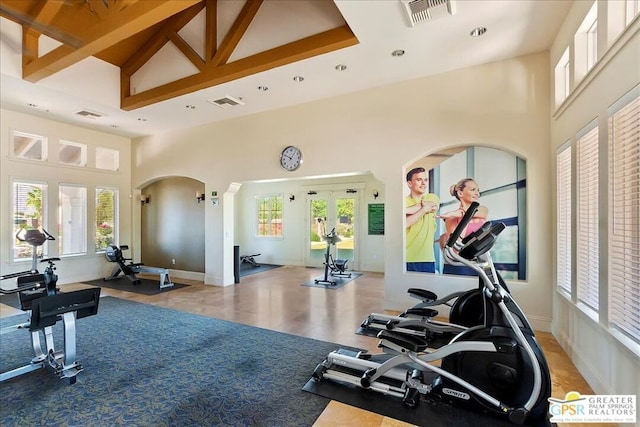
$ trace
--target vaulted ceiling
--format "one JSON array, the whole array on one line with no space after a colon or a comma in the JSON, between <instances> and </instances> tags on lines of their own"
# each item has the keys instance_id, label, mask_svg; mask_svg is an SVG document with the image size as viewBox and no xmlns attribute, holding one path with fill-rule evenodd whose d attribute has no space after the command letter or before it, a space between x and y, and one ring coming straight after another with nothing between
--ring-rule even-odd
<instances>
[{"instance_id":1,"label":"vaulted ceiling","mask_svg":"<svg viewBox=\"0 0 640 427\"><path fill-rule=\"evenodd\" d=\"M304 103L463 68L547 50L574 0L0 0L0 107L128 137L136 137L223 120ZM411 8L433 5L428 15L411 22ZM482 37L471 37L472 30L483 26L488 30Z\"/></svg>"},{"instance_id":2,"label":"vaulted ceiling","mask_svg":"<svg viewBox=\"0 0 640 427\"><path fill-rule=\"evenodd\" d=\"M356 44L357 39L343 20L336 28L287 42L233 61L230 58L263 4L263 0L246 0L221 39L218 38L218 0L3 0L0 4L0 15L22 25L22 79L35 83L91 56L119 67L121 84L121 109L131 110L257 73ZM195 73L140 92L132 93L132 76L168 43L172 43L196 69ZM200 14L204 15L204 28L201 34L204 51L199 53L180 35L180 31ZM42 34L60 43L57 47L41 55L39 43Z\"/></svg>"}]
</instances>

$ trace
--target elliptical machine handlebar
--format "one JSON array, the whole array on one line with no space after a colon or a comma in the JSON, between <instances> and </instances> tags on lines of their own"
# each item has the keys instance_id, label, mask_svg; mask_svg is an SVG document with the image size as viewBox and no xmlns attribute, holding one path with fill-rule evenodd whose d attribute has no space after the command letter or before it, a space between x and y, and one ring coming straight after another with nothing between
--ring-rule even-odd
<instances>
[{"instance_id":1,"label":"elliptical machine handlebar","mask_svg":"<svg viewBox=\"0 0 640 427\"><path fill-rule=\"evenodd\" d=\"M453 247L456 242L466 227L477 211L479 207L479 202L472 202L468 210L467 210L455 229L451 234L445 246L449 247Z\"/></svg>"}]
</instances>

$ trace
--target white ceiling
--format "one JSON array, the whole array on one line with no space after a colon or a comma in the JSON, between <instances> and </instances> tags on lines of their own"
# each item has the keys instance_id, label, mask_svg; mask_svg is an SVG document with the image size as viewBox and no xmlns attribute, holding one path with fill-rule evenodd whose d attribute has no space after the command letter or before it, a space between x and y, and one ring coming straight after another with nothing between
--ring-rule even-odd
<instances>
[{"instance_id":1,"label":"white ceiling","mask_svg":"<svg viewBox=\"0 0 640 427\"><path fill-rule=\"evenodd\" d=\"M0 104L3 108L132 138L180 128L189 127L298 104L421 77L547 50L571 7L572 0L457 0L455 16L439 16L411 27L400 0L334 0L337 7L359 41L357 45L281 67L135 110L125 111L120 109L120 73L117 67L91 57L35 84L21 80L21 26L0 17ZM208 102L228 95L242 100L245 104L224 110ZM82 110L94 111L104 116L97 119L83 118L74 113ZM470 37L470 32L477 27L487 27L487 33L477 38ZM320 28L328 24L326 14L310 24ZM275 36L286 27L280 22L274 22ZM405 56L395 57L390 54L399 48L405 51ZM348 68L340 72L334 68L340 63ZM304 82L294 82L293 76L304 76ZM259 91L257 86L267 86L269 90ZM285 0L280 2L283 7L293 2ZM312 19L306 13L304 19Z\"/></svg>"}]
</instances>

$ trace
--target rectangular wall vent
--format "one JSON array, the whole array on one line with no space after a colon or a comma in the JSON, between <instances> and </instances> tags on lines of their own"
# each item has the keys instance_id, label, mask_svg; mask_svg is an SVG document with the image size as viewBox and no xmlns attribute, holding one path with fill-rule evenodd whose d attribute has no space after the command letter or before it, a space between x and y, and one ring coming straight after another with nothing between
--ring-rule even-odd
<instances>
[{"instance_id":1,"label":"rectangular wall vent","mask_svg":"<svg viewBox=\"0 0 640 427\"><path fill-rule=\"evenodd\" d=\"M228 95L223 98L218 99L214 100L210 100L209 102L219 107L224 109L228 109L235 106L244 105L244 102L237 98L232 97Z\"/></svg>"},{"instance_id":2,"label":"rectangular wall vent","mask_svg":"<svg viewBox=\"0 0 640 427\"><path fill-rule=\"evenodd\" d=\"M82 110L75 113L77 115L92 119L96 119L105 116L104 114L92 111L86 110Z\"/></svg>"},{"instance_id":3,"label":"rectangular wall vent","mask_svg":"<svg viewBox=\"0 0 640 427\"><path fill-rule=\"evenodd\" d=\"M455 0L401 0L401 2L407 15L410 26L414 27L417 23L434 19L441 16L450 15L454 15L456 11L455 8Z\"/></svg>"}]
</instances>

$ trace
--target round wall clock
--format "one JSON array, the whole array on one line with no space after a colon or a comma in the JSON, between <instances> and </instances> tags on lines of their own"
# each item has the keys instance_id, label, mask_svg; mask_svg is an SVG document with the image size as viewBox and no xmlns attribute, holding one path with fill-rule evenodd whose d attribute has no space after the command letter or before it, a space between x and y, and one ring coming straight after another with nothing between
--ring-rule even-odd
<instances>
[{"instance_id":1,"label":"round wall clock","mask_svg":"<svg viewBox=\"0 0 640 427\"><path fill-rule=\"evenodd\" d=\"M280 164L283 169L287 171L294 171L298 169L301 165L303 161L302 156L302 152L298 147L292 146L287 146L282 152L280 156Z\"/></svg>"}]
</instances>

